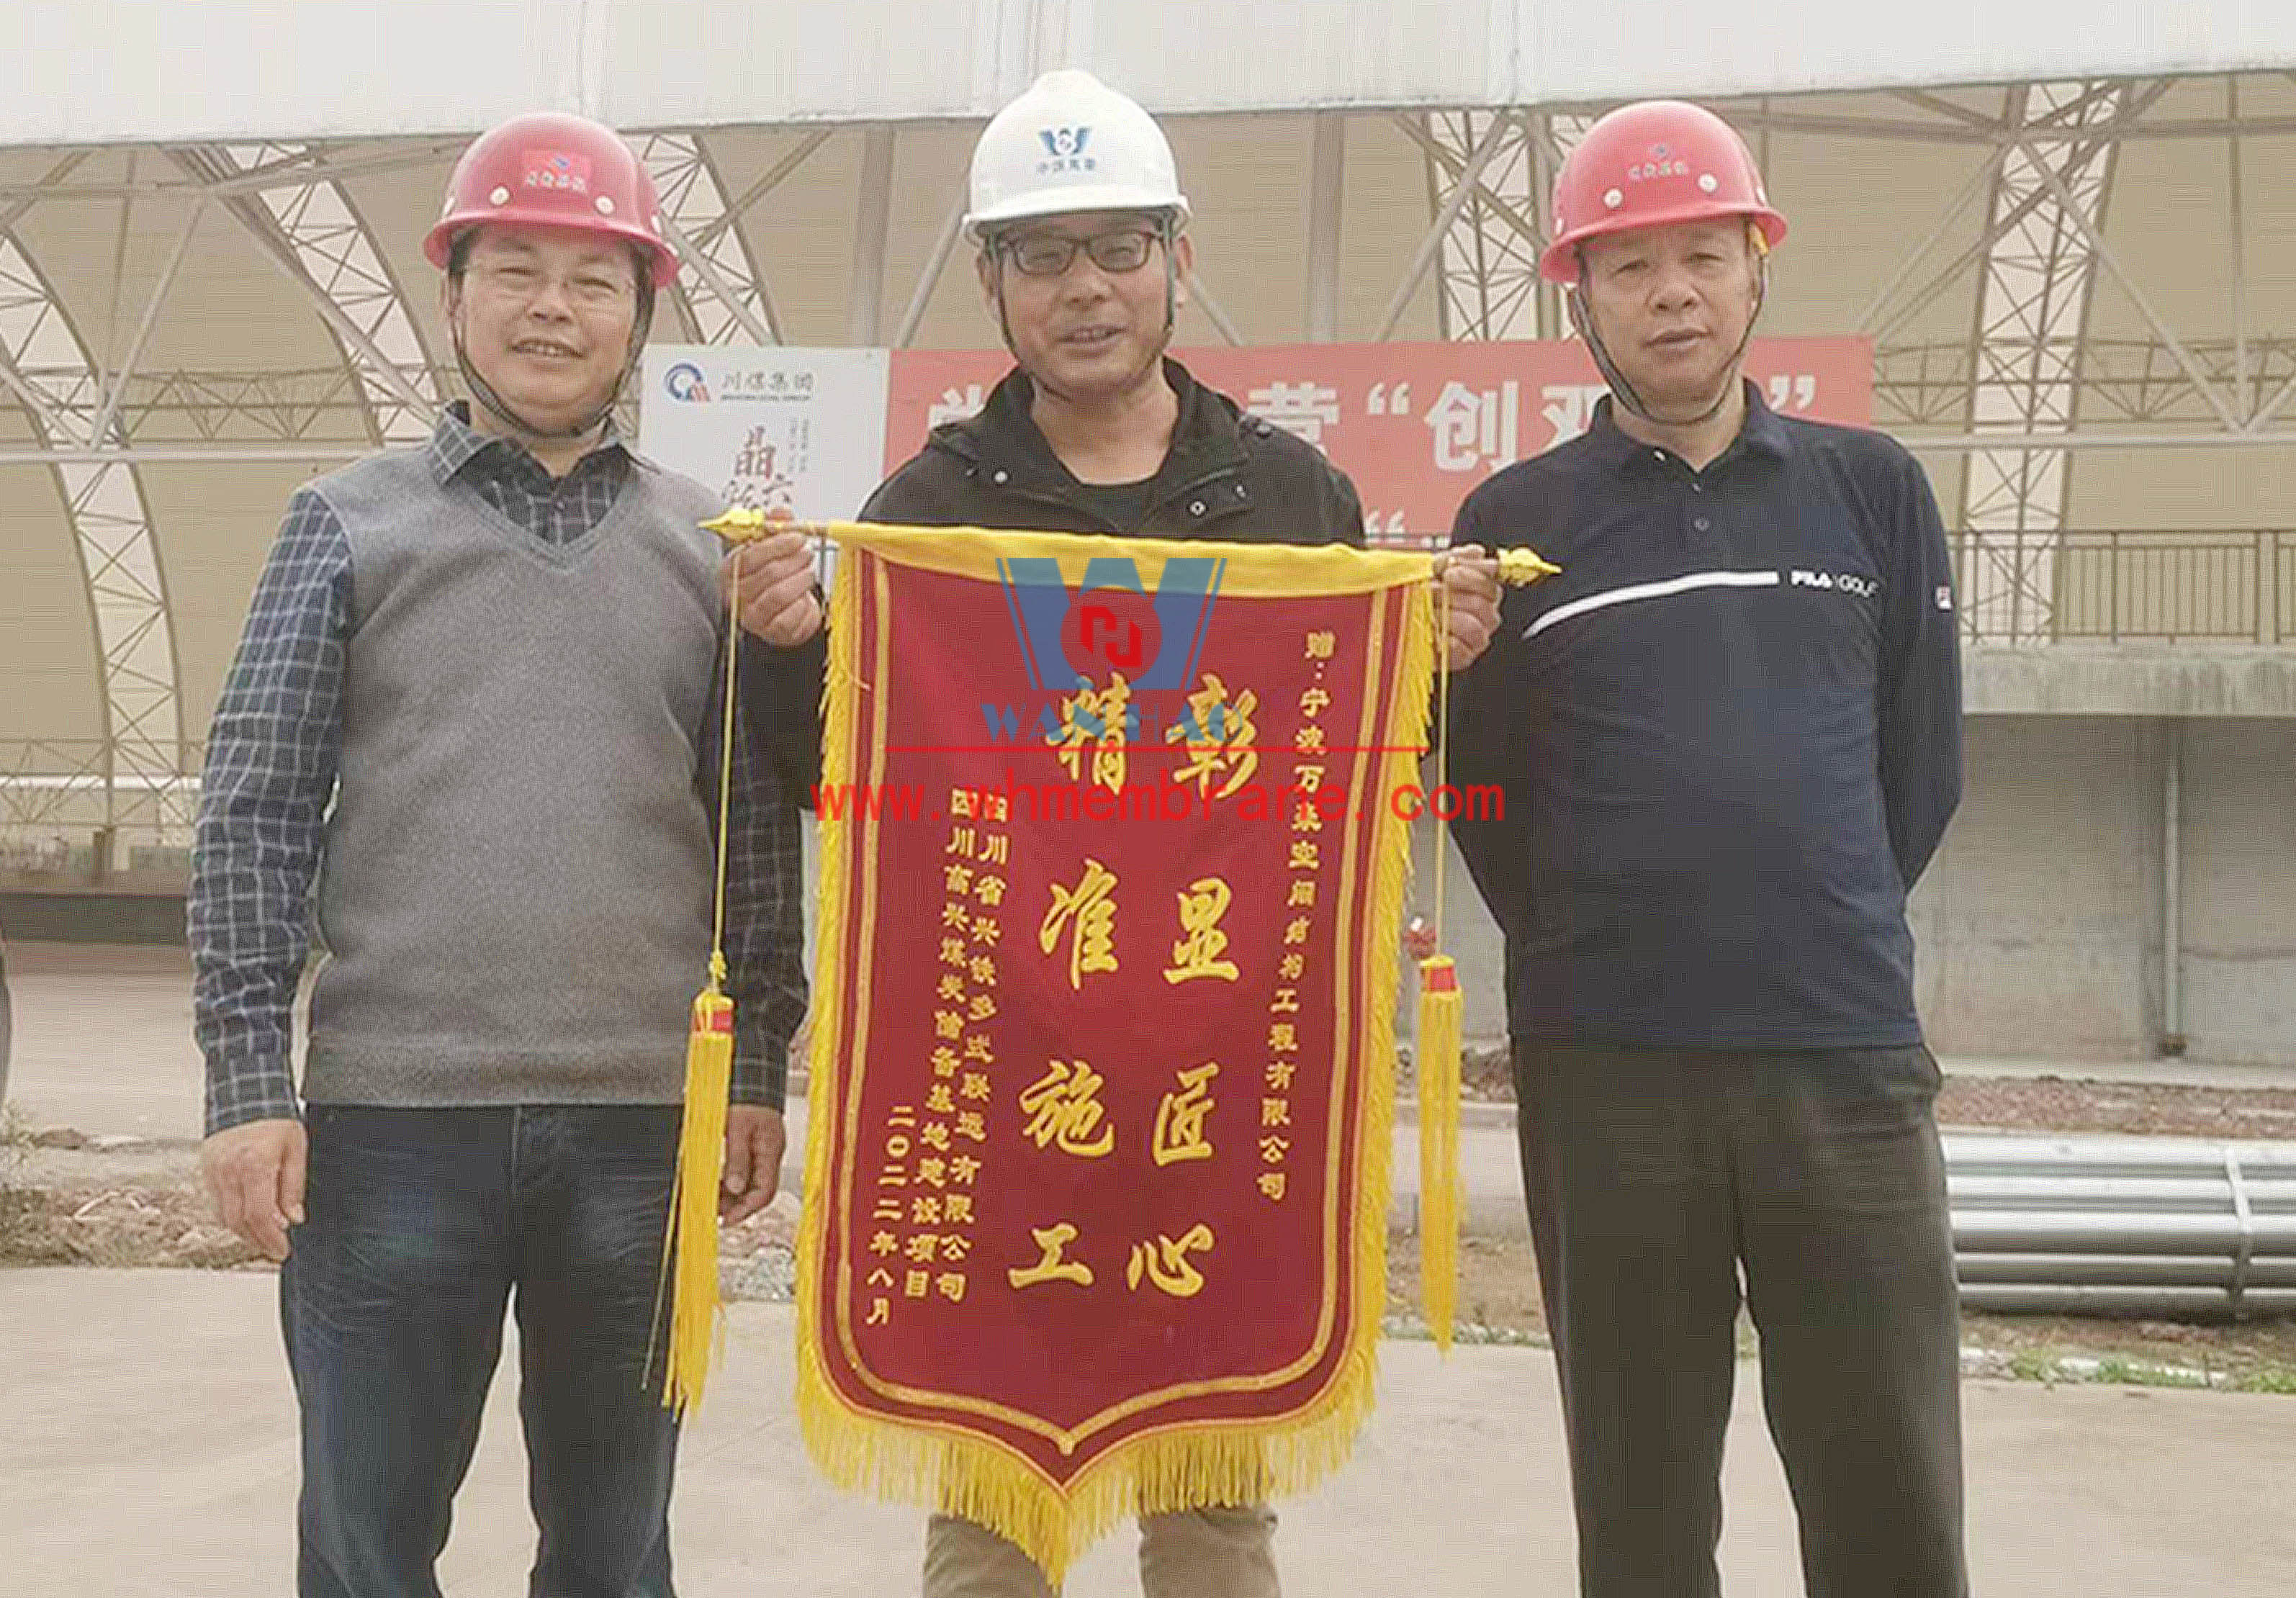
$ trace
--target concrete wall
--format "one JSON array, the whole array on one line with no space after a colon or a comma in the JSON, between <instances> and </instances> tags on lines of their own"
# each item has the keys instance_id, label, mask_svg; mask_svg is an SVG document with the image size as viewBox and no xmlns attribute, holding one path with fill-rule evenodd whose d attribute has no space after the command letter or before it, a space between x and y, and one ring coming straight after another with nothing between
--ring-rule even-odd
<instances>
[{"instance_id":1,"label":"concrete wall","mask_svg":"<svg viewBox=\"0 0 2296 1598\"><path fill-rule=\"evenodd\" d=\"M2191 721L2184 726L2183 850L2185 1028L2191 1055L2215 1061L2296 1061L2296 721Z\"/></svg>"},{"instance_id":2,"label":"concrete wall","mask_svg":"<svg viewBox=\"0 0 2296 1598\"><path fill-rule=\"evenodd\" d=\"M2081 1060L2141 1059L2158 1053L2163 1028L2161 910L2164 764L2169 725L2183 726L2184 1028L2192 1058L2234 1062L2296 1062L2296 720L2251 718L2194 719L2174 725L2151 717L1973 716L1967 725L1966 798L1940 853L1915 894L1910 913L1918 944L1917 996L1933 1045L1941 1054ZM1470 1037L1494 1037L1505 1028L1500 940L1453 852L1447 885L1447 947L1461 963ZM1413 908L1431 911L1431 840L1423 828L1416 840Z\"/></svg>"},{"instance_id":3,"label":"concrete wall","mask_svg":"<svg viewBox=\"0 0 2296 1598\"><path fill-rule=\"evenodd\" d=\"M1944 847L1915 893L1912 916L1919 948L1918 995L1933 1046L1944 1053L2112 1059L2149 1055L2159 1033L2160 947L2161 723L2126 717L1982 717L1968 722L1966 796Z\"/></svg>"}]
</instances>

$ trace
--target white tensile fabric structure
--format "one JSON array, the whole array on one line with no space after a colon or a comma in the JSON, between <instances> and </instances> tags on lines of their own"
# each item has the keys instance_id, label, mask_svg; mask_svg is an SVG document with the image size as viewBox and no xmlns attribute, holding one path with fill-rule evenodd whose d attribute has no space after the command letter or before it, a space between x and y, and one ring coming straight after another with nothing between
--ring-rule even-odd
<instances>
[{"instance_id":1,"label":"white tensile fabric structure","mask_svg":"<svg viewBox=\"0 0 2296 1598\"><path fill-rule=\"evenodd\" d=\"M2295 626L2296 492L2296 5L2050 0L1876 9L1788 0L1690 11L1662 0L1592 6L1541 0L1277 0L1118 6L1078 0L507 0L160 8L98 0L39 0L0 56L0 840L105 827L129 844L180 843L206 722L276 513L298 480L378 444L421 437L452 377L419 244L455 152L476 127L540 105L578 109L627 130L655 168L688 269L657 331L676 340L972 347L994 342L956 240L966 154L982 119L1048 66L1086 65L1166 119L1196 212L1203 271L1182 342L1556 337L1562 323L1533 273L1546 175L1590 117L1620 99L1661 94L1705 98L1747 132L1796 231L1778 261L1772 332L1866 333L1877 340L1876 421L1920 446L1964 547L1964 621L1976 639L2045 643L2061 635L2066 561L2105 555L2218 594L2204 630L2277 642Z\"/></svg>"}]
</instances>

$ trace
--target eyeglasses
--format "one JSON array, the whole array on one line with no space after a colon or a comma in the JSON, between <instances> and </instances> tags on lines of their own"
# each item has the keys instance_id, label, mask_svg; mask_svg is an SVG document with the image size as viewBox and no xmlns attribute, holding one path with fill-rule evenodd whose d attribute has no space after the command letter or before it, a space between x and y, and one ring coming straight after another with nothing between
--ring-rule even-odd
<instances>
[{"instance_id":1,"label":"eyeglasses","mask_svg":"<svg viewBox=\"0 0 2296 1598\"><path fill-rule=\"evenodd\" d=\"M605 313L626 304L636 294L635 283L626 276L603 270L580 269L560 280L533 265L513 261L501 264L474 264L468 272L494 297L524 305L538 299L555 280L565 299L579 311Z\"/></svg>"},{"instance_id":2,"label":"eyeglasses","mask_svg":"<svg viewBox=\"0 0 2296 1598\"><path fill-rule=\"evenodd\" d=\"M1004 242L1002 250L1023 275L1055 278L1067 273L1080 249L1100 270L1111 274L1128 274L1144 266L1160 235L1153 231L1134 229L1100 234L1081 240L1056 233L1030 234Z\"/></svg>"}]
</instances>

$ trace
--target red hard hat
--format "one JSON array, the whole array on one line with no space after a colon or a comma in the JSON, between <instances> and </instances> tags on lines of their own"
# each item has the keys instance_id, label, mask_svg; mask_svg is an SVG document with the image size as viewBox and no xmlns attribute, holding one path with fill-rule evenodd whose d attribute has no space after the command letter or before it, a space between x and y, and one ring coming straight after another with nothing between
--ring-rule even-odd
<instances>
[{"instance_id":1,"label":"red hard hat","mask_svg":"<svg viewBox=\"0 0 2296 1598\"><path fill-rule=\"evenodd\" d=\"M1570 285L1578 278L1578 246L1587 239L1646 227L1742 216L1759 226L1766 244L1775 249L1788 231L1784 217L1770 206L1752 154L1736 131L1712 112L1682 101L1649 101L1621 107L1598 119L1566 159L1554 184L1552 206L1553 242L1540 257L1539 274L1549 281Z\"/></svg>"},{"instance_id":2,"label":"red hard hat","mask_svg":"<svg viewBox=\"0 0 2296 1598\"><path fill-rule=\"evenodd\" d=\"M424 239L424 254L434 266L446 268L455 236L476 225L496 223L555 227L624 240L647 251L656 288L669 285L678 272L678 258L662 235L657 188L649 171L627 143L611 129L587 119L566 113L539 112L512 119L480 135L463 152L450 179L444 214Z\"/></svg>"}]
</instances>

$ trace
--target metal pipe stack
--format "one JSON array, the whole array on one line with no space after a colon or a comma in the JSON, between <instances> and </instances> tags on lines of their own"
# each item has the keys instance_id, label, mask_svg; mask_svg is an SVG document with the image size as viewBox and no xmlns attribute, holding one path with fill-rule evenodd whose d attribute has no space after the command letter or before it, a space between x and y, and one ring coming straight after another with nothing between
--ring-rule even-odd
<instances>
[{"instance_id":1,"label":"metal pipe stack","mask_svg":"<svg viewBox=\"0 0 2296 1598\"><path fill-rule=\"evenodd\" d=\"M1964 1307L1993 1311L2221 1318L2296 1314L2296 1143L2247 1143L2152 1137L2024 1137L1964 1134L1944 1138L1958 1275Z\"/></svg>"}]
</instances>

